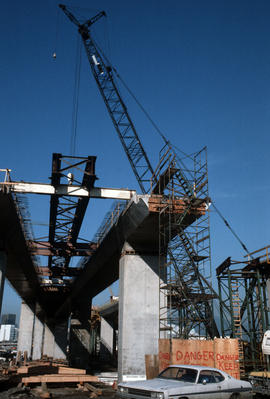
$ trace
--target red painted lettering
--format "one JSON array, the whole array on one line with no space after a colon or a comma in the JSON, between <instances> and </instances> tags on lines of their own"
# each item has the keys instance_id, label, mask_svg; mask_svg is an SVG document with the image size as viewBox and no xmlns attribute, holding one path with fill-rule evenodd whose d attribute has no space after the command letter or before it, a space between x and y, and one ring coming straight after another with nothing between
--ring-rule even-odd
<instances>
[{"instance_id":1,"label":"red painted lettering","mask_svg":"<svg viewBox=\"0 0 270 399\"><path fill-rule=\"evenodd\" d=\"M218 363L218 367L217 368L223 371L225 371L223 365L223 363L219 361Z\"/></svg>"},{"instance_id":2,"label":"red painted lettering","mask_svg":"<svg viewBox=\"0 0 270 399\"><path fill-rule=\"evenodd\" d=\"M204 361L208 360L209 356L209 353L207 351L203 351L203 360L206 360Z\"/></svg>"}]
</instances>

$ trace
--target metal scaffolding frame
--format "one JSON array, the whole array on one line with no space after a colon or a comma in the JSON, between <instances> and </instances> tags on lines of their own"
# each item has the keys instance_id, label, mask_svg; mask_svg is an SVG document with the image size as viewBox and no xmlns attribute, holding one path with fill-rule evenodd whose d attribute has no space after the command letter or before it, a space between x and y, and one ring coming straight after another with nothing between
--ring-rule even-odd
<instances>
[{"instance_id":1,"label":"metal scaffolding frame","mask_svg":"<svg viewBox=\"0 0 270 399\"><path fill-rule=\"evenodd\" d=\"M160 210L159 219L159 241L160 289L160 337L177 338L189 338L193 336L198 337L213 338L220 335L213 316L213 299L218 297L211 285L211 265L209 207L207 157L206 148L190 156L183 154L179 157L168 143L163 149L160 155L160 161L155 173L159 182L160 190L166 199L166 206ZM173 202L179 198L183 198L187 204L183 213L179 215L172 211ZM156 186L153 191L157 192Z\"/></svg>"},{"instance_id":2,"label":"metal scaffolding frame","mask_svg":"<svg viewBox=\"0 0 270 399\"><path fill-rule=\"evenodd\" d=\"M240 372L243 376L253 369L260 370L265 369L266 365L264 357L262 356L261 345L264 333L270 327L269 320L269 312L267 282L270 276L268 252L269 248L268 246L249 255L255 254L260 256L252 260L250 256L248 260L240 262L231 260L231 258L227 258L216 270L218 282L220 301L220 320L222 336L227 337L238 338L239 342L239 352ZM263 255L258 253L264 251Z\"/></svg>"}]
</instances>

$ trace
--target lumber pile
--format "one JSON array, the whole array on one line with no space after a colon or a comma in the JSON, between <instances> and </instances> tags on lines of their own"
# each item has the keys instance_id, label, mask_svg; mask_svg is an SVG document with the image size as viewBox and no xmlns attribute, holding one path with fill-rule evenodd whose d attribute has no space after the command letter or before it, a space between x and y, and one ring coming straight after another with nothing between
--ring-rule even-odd
<instances>
[{"instance_id":1,"label":"lumber pile","mask_svg":"<svg viewBox=\"0 0 270 399\"><path fill-rule=\"evenodd\" d=\"M73 383L82 384L86 382L98 382L98 377L84 374L85 375L73 374L44 374L40 375L32 376L22 378L22 383L24 386L28 386L29 384L40 383Z\"/></svg>"},{"instance_id":2,"label":"lumber pile","mask_svg":"<svg viewBox=\"0 0 270 399\"><path fill-rule=\"evenodd\" d=\"M27 361L25 358L15 364L11 365L2 371L2 374L8 375L18 386L18 389L25 388L30 389L34 391L38 391L41 398L51 398L53 394L49 390L57 388L66 390L70 389L81 390L89 393L89 398L96 398L102 395L105 396L114 396L115 392L114 386L108 389L108 386L104 385L98 376L87 374L85 369L74 368L70 367L64 362L60 360L56 361L47 357L36 361Z\"/></svg>"},{"instance_id":3,"label":"lumber pile","mask_svg":"<svg viewBox=\"0 0 270 399\"><path fill-rule=\"evenodd\" d=\"M53 387L57 386L58 387L64 388L71 385L78 389L89 393L89 397L96 398L102 395L105 391L97 376L87 374L85 369L73 368L64 364L39 360L41 361L30 362L24 366L17 367L16 374L19 379L19 387L26 387L40 390L40 394L42 398L47 398L51 397L50 390L50 384L53 384ZM97 385L96 387L93 383Z\"/></svg>"},{"instance_id":4,"label":"lumber pile","mask_svg":"<svg viewBox=\"0 0 270 399\"><path fill-rule=\"evenodd\" d=\"M84 369L73 368L49 362L43 362L33 362L28 364L24 366L18 367L17 374L21 375L21 381L22 385L27 386L31 384L58 383L71 383L82 384L92 382L98 382L98 377L86 374L86 370Z\"/></svg>"}]
</instances>

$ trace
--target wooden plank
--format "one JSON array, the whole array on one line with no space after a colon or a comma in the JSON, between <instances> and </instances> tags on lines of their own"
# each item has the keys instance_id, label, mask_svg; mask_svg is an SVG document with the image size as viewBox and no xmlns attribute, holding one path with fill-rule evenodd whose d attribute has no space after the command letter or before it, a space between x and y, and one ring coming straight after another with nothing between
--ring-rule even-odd
<instances>
[{"instance_id":1,"label":"wooden plank","mask_svg":"<svg viewBox=\"0 0 270 399\"><path fill-rule=\"evenodd\" d=\"M225 339L217 338L214 340L215 356L215 367L226 372L235 378L240 379L239 358L239 352L238 339Z\"/></svg>"},{"instance_id":2,"label":"wooden plank","mask_svg":"<svg viewBox=\"0 0 270 399\"><path fill-rule=\"evenodd\" d=\"M30 374L30 375L34 374L49 373L53 373L51 374L57 373L57 367L52 366L50 362L39 362L41 363L31 364L27 366L22 366L17 369L17 374Z\"/></svg>"},{"instance_id":3,"label":"wooden plank","mask_svg":"<svg viewBox=\"0 0 270 399\"><path fill-rule=\"evenodd\" d=\"M214 353L213 344L213 340L192 340L172 339L172 364L200 365L202 366L215 367Z\"/></svg>"},{"instance_id":4,"label":"wooden plank","mask_svg":"<svg viewBox=\"0 0 270 399\"><path fill-rule=\"evenodd\" d=\"M27 374L28 372L28 366L22 366L17 369L17 374Z\"/></svg>"},{"instance_id":5,"label":"wooden plank","mask_svg":"<svg viewBox=\"0 0 270 399\"><path fill-rule=\"evenodd\" d=\"M99 396L102 395L102 390L97 388L92 385L88 383L85 383L84 385L89 391L93 392L97 395Z\"/></svg>"},{"instance_id":6,"label":"wooden plank","mask_svg":"<svg viewBox=\"0 0 270 399\"><path fill-rule=\"evenodd\" d=\"M40 383L44 382L49 383L59 383L72 382L76 383L93 382L98 382L98 378L97 376L87 375L71 375L51 374L47 374L49 375L44 375L25 377L22 378L22 383L27 384L36 383Z\"/></svg>"},{"instance_id":7,"label":"wooden plank","mask_svg":"<svg viewBox=\"0 0 270 399\"><path fill-rule=\"evenodd\" d=\"M86 374L86 370L84 369L73 368L60 366L58 369L58 374L66 374L70 375L73 374L84 375Z\"/></svg>"},{"instance_id":8,"label":"wooden plank","mask_svg":"<svg viewBox=\"0 0 270 399\"><path fill-rule=\"evenodd\" d=\"M156 377L159 373L159 355L150 354L146 354L145 356L145 360L146 378L148 379L152 379Z\"/></svg>"},{"instance_id":9,"label":"wooden plank","mask_svg":"<svg viewBox=\"0 0 270 399\"><path fill-rule=\"evenodd\" d=\"M159 373L171 364L170 341L169 339L159 339Z\"/></svg>"},{"instance_id":10,"label":"wooden plank","mask_svg":"<svg viewBox=\"0 0 270 399\"><path fill-rule=\"evenodd\" d=\"M209 367L215 367L226 372L234 378L240 378L238 340L236 339L229 339L217 338L213 340L192 340L172 339L170 348L170 340L166 339L159 339L159 346L160 371L171 364L199 365Z\"/></svg>"}]
</instances>

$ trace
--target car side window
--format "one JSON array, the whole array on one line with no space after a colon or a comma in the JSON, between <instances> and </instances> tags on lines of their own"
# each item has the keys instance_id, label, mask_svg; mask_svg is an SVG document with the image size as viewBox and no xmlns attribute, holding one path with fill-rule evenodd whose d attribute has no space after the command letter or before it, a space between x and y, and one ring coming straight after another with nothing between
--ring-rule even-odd
<instances>
[{"instance_id":1,"label":"car side window","mask_svg":"<svg viewBox=\"0 0 270 399\"><path fill-rule=\"evenodd\" d=\"M212 371L212 373L217 383L224 381L225 377L220 373L215 371Z\"/></svg>"},{"instance_id":2,"label":"car side window","mask_svg":"<svg viewBox=\"0 0 270 399\"><path fill-rule=\"evenodd\" d=\"M208 370L202 370L200 373L199 380L198 378L198 383L202 383L205 382L207 384L215 383L219 382L216 377L216 373L217 374L221 377L223 376L214 371Z\"/></svg>"},{"instance_id":3,"label":"car side window","mask_svg":"<svg viewBox=\"0 0 270 399\"><path fill-rule=\"evenodd\" d=\"M166 369L161 373L160 374L160 375L162 378L175 379L177 375L179 368L175 367L170 367Z\"/></svg>"}]
</instances>

